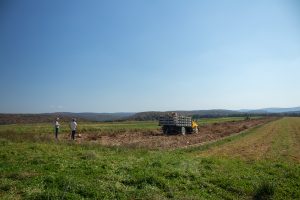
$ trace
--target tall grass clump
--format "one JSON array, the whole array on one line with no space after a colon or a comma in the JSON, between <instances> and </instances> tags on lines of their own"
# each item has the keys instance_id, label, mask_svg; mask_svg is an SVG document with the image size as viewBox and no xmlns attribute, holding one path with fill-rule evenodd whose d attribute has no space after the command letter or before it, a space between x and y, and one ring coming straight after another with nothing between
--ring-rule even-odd
<instances>
[{"instance_id":1,"label":"tall grass clump","mask_svg":"<svg viewBox=\"0 0 300 200\"><path fill-rule=\"evenodd\" d=\"M273 196L275 191L275 187L273 183L267 182L265 181L261 183L254 192L253 199L256 200L267 200L272 199Z\"/></svg>"}]
</instances>

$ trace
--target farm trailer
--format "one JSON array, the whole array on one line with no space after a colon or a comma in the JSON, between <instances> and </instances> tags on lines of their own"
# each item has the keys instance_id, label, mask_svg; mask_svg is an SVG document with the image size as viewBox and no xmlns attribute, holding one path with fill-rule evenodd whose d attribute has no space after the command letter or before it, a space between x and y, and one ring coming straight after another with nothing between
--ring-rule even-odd
<instances>
[{"instance_id":1,"label":"farm trailer","mask_svg":"<svg viewBox=\"0 0 300 200\"><path fill-rule=\"evenodd\" d=\"M191 117L181 116L176 113L172 113L172 114L165 115L160 117L159 120L159 126L162 126L162 129L164 134L171 134L180 133L183 135L185 135L187 133L198 133L198 124L194 121L193 121Z\"/></svg>"}]
</instances>

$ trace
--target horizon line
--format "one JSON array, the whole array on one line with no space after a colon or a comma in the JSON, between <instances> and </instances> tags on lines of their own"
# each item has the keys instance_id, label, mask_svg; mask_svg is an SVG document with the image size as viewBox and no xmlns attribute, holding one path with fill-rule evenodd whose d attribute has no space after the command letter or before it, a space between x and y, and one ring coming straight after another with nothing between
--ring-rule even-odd
<instances>
[{"instance_id":1,"label":"horizon line","mask_svg":"<svg viewBox=\"0 0 300 200\"><path fill-rule=\"evenodd\" d=\"M234 111L239 112L244 110L251 111L261 110L270 109L288 109L299 108L300 110L300 106L295 106L291 107L271 107L259 108L255 108L233 109L218 108L208 109L204 109L186 110L152 110L138 111L134 112L132 111L109 112L91 112L87 111L79 112L65 111L47 112L39 112L33 113L21 112L15 113L17 112L0 112L0 114L42 114L46 114L65 113L69 113L82 114L86 113L95 114L116 114L120 113L121 114L129 113L136 114L134 113L153 112L174 112L195 111L200 111L219 110Z\"/></svg>"}]
</instances>

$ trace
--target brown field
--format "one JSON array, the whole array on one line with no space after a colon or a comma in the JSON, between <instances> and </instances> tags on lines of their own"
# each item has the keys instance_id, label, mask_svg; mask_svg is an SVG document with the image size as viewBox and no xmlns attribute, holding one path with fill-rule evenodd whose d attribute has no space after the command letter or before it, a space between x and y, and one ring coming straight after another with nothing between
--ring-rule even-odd
<instances>
[{"instance_id":1,"label":"brown field","mask_svg":"<svg viewBox=\"0 0 300 200\"><path fill-rule=\"evenodd\" d=\"M86 133L82 134L81 138L77 139L77 143L90 142L107 146L118 146L137 147L141 147L153 149L170 149L186 147L196 145L200 145L206 142L210 141L214 141L227 136L235 134L256 126L264 124L271 121L276 118L262 118L258 119L255 119L239 121L235 121L222 123L216 123L207 125L203 125L199 127L199 134L189 134L184 136L180 135L163 135L161 130L149 130L143 131L113 134ZM65 139L69 136L65 135Z\"/></svg>"}]
</instances>

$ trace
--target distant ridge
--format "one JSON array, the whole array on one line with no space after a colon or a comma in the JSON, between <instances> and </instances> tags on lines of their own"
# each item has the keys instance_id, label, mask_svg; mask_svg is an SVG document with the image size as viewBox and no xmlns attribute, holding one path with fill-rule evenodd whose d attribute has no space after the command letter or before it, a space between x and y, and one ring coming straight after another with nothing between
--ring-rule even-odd
<instances>
[{"instance_id":1,"label":"distant ridge","mask_svg":"<svg viewBox=\"0 0 300 200\"><path fill-rule=\"evenodd\" d=\"M136 120L140 121L149 120L157 120L162 115L172 112L176 112L182 115L188 116L192 116L194 118L204 118L225 117L244 116L248 115L257 116L300 116L300 107L295 107L291 108L267 108L252 110L248 109L236 110L214 109L210 110L198 110L186 111L182 110L172 111L156 111L140 112L136 113L132 112L105 113L97 113L85 112L81 113L63 112L52 113L30 114L0 114L0 124L28 123L41 123L45 122L49 123L54 121L56 117L60 117L62 121L69 121L73 118L76 118L80 121L93 121L97 122L112 121L117 121Z\"/></svg>"},{"instance_id":2,"label":"distant ridge","mask_svg":"<svg viewBox=\"0 0 300 200\"><path fill-rule=\"evenodd\" d=\"M290 108L265 108L252 110L248 110L244 109L245 110L239 110L240 112L257 113L283 113L294 112L298 112L300 111L300 107L294 107Z\"/></svg>"},{"instance_id":3,"label":"distant ridge","mask_svg":"<svg viewBox=\"0 0 300 200\"><path fill-rule=\"evenodd\" d=\"M113 121L125 119L134 114L135 113L80 113L62 112L58 112L56 113L52 113L30 114L0 114L0 125L3 124L9 124L30 123L53 123L57 117L59 117L61 122L62 121L68 122L72 120L72 118L76 118L79 121Z\"/></svg>"},{"instance_id":4,"label":"distant ridge","mask_svg":"<svg viewBox=\"0 0 300 200\"><path fill-rule=\"evenodd\" d=\"M207 117L223 117L241 114L239 112L230 110L214 109L212 110L204 110L184 111L180 110L174 111L163 111L165 112L157 111L141 112L137 113L127 119L130 120L136 120L140 121L149 120L158 120L160 116L165 114L168 113L175 112L182 115L189 116L193 116L194 118Z\"/></svg>"},{"instance_id":5,"label":"distant ridge","mask_svg":"<svg viewBox=\"0 0 300 200\"><path fill-rule=\"evenodd\" d=\"M67 116L71 117L80 118L90 121L110 121L121 120L131 116L135 114L135 113L124 112L112 113L97 113L86 112L82 113L55 113L56 115L61 116Z\"/></svg>"}]
</instances>

